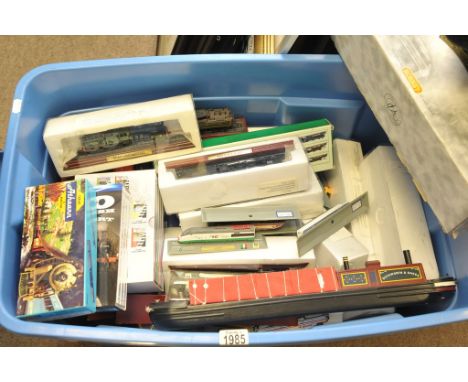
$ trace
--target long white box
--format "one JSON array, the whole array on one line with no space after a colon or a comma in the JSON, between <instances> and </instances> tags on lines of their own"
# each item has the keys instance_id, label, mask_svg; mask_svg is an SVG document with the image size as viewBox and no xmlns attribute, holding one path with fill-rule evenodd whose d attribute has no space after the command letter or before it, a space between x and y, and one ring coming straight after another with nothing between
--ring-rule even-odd
<instances>
[{"instance_id":1,"label":"long white box","mask_svg":"<svg viewBox=\"0 0 468 382\"><path fill-rule=\"evenodd\" d=\"M168 214L194 210L204 207L217 206L302 191L309 187L309 168L307 158L297 137L284 138L264 142L214 150L161 161L158 162L158 170L159 186L165 209ZM255 150L260 150L282 144L287 144L284 160L278 163L269 164L225 172L216 173L219 169L209 168L204 164L226 159L245 158L249 155L259 155ZM180 177L173 168L192 169L196 162L197 171L187 177ZM179 165L182 163L189 163L192 167ZM277 155L276 160L280 160Z\"/></svg>"},{"instance_id":2,"label":"long white box","mask_svg":"<svg viewBox=\"0 0 468 382\"><path fill-rule=\"evenodd\" d=\"M468 223L468 71L456 53L438 36L334 36L335 44L348 69L375 116L396 149L398 155L407 168L423 198L429 203L446 233L459 230Z\"/></svg>"},{"instance_id":3,"label":"long white box","mask_svg":"<svg viewBox=\"0 0 468 382\"><path fill-rule=\"evenodd\" d=\"M44 132L44 141L59 175L65 177L81 174L98 172L115 168L167 158L201 151L201 142L193 100L190 94L90 111L73 113L48 120Z\"/></svg>"},{"instance_id":4,"label":"long white box","mask_svg":"<svg viewBox=\"0 0 468 382\"><path fill-rule=\"evenodd\" d=\"M315 255L313 250L301 257L298 255L296 242L297 238L294 236L270 236L265 237L268 248L264 248L252 250L247 250L215 253L184 255L169 255L167 248L167 242L170 240L178 240L173 238L169 238L165 240L163 261L166 272L170 268L201 268L205 269L209 268L222 269L256 269L261 266L268 265L300 265L315 266Z\"/></svg>"},{"instance_id":5,"label":"long white box","mask_svg":"<svg viewBox=\"0 0 468 382\"><path fill-rule=\"evenodd\" d=\"M333 207L339 204L348 202L363 194L363 189L359 166L363 159L363 155L360 143L351 140L335 139L333 142L333 154L335 162L335 168L325 173L326 179L326 184L330 189L330 206ZM364 214L353 220L350 224L350 230L357 240L363 244L368 250L370 260L374 259L374 251L369 226L367 214Z\"/></svg>"},{"instance_id":6,"label":"long white box","mask_svg":"<svg viewBox=\"0 0 468 382\"><path fill-rule=\"evenodd\" d=\"M297 208L301 215L301 219L311 219L325 212L322 187L315 173L310 168L309 173L309 188L304 191L282 195L240 203L226 205L225 207L245 207L268 206L285 206ZM178 213L181 228L184 230L194 227L203 227L208 225L202 222L202 217L201 210Z\"/></svg>"},{"instance_id":7,"label":"long white box","mask_svg":"<svg viewBox=\"0 0 468 382\"><path fill-rule=\"evenodd\" d=\"M84 178L88 180L94 185L121 183L129 190L133 203L131 214L131 225L130 246L128 256L128 271L127 280L129 293L140 293L164 291L164 282L162 262L162 256L164 237L164 215L161 201L157 186L157 177L155 169L135 171L115 172L81 175L76 176L76 179Z\"/></svg>"},{"instance_id":8,"label":"long white box","mask_svg":"<svg viewBox=\"0 0 468 382\"><path fill-rule=\"evenodd\" d=\"M300 123L270 127L250 127L248 132L228 136L211 138L203 140L204 150L216 147L230 147L242 144L258 142L277 138L294 137L299 138L309 160L311 168L316 172L325 171L333 168L332 137L332 132L334 128L326 118L321 120L309 121Z\"/></svg>"},{"instance_id":9,"label":"long white box","mask_svg":"<svg viewBox=\"0 0 468 382\"><path fill-rule=\"evenodd\" d=\"M376 258L385 266L404 263L403 250L410 250L413 263L422 263L427 279L435 279L439 277L439 273L420 197L408 173L398 158L393 147L380 146L366 156L360 166L364 189L368 192L369 202L369 222Z\"/></svg>"},{"instance_id":10,"label":"long white box","mask_svg":"<svg viewBox=\"0 0 468 382\"><path fill-rule=\"evenodd\" d=\"M326 267L331 266L338 270L344 270L343 257L347 257L350 265L350 269L364 268L369 254L367 248L356 239L346 228L342 228L320 244L314 248L316 259L316 267Z\"/></svg>"}]
</instances>

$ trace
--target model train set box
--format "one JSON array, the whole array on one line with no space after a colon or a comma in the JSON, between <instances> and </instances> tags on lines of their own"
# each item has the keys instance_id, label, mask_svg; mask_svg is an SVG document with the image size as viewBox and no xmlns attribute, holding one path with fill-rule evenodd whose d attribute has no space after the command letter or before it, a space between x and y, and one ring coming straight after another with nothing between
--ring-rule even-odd
<instances>
[{"instance_id":1,"label":"model train set box","mask_svg":"<svg viewBox=\"0 0 468 382\"><path fill-rule=\"evenodd\" d=\"M166 213L176 213L189 211L199 208L220 205L257 199L307 190L309 183L308 160L297 137L288 139L276 139L258 143L243 145L227 149L219 149L182 157L158 161L159 186Z\"/></svg>"},{"instance_id":2,"label":"model train set box","mask_svg":"<svg viewBox=\"0 0 468 382\"><path fill-rule=\"evenodd\" d=\"M468 311L468 280L467 235L458 228L458 238L448 235L428 204L421 200L413 167L402 162L338 56L248 56L214 55L202 59L192 56L153 57L57 64L36 69L22 79L15 94L17 108L11 118L0 181L0 324L9 330L25 334L107 343L170 345L225 345L225 331L242 330L244 342L254 345L302 343L380 334L464 320Z\"/></svg>"},{"instance_id":3,"label":"model train set box","mask_svg":"<svg viewBox=\"0 0 468 382\"><path fill-rule=\"evenodd\" d=\"M48 120L44 133L44 140L59 175L63 177L92 172L96 172L122 166L130 165L187 153L193 153L201 150L201 142L193 102L191 94L176 97L85 112L74 113Z\"/></svg>"}]
</instances>

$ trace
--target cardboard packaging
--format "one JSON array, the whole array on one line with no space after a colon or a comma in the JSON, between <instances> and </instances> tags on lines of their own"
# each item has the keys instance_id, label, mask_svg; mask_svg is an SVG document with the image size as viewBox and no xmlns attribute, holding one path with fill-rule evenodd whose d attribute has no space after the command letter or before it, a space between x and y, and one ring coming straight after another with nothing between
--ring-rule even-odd
<instances>
[{"instance_id":1,"label":"cardboard packaging","mask_svg":"<svg viewBox=\"0 0 468 382\"><path fill-rule=\"evenodd\" d=\"M88 180L94 185L101 185L119 183L123 184L130 194L133 202L133 206L131 214L130 245L128 256L128 271L127 280L128 293L145 293L162 291L164 287L164 278L162 272L162 256L164 237L164 216L162 202L158 191L156 170L140 170L134 171L114 172L82 175L76 176L77 179L84 178Z\"/></svg>"},{"instance_id":2,"label":"cardboard packaging","mask_svg":"<svg viewBox=\"0 0 468 382\"><path fill-rule=\"evenodd\" d=\"M127 302L127 284L128 250L130 246L130 231L132 204L131 198L129 193L122 184L95 186L96 194L98 229L97 284L97 295L96 306L98 311L108 311L125 310Z\"/></svg>"},{"instance_id":3,"label":"cardboard packaging","mask_svg":"<svg viewBox=\"0 0 468 382\"><path fill-rule=\"evenodd\" d=\"M215 253L205 253L185 255L170 255L167 250L167 243L171 240L178 240L170 238L165 241L163 262L164 266L167 270L172 269L224 269L255 270L265 266L275 266L288 265L292 266L307 265L311 267L315 266L315 253L312 251L301 257L298 255L295 236L269 236L265 238L267 244L267 248L241 250Z\"/></svg>"},{"instance_id":4,"label":"cardboard packaging","mask_svg":"<svg viewBox=\"0 0 468 382\"><path fill-rule=\"evenodd\" d=\"M28 187L25 191L24 221L22 235L19 283L18 287L17 316L28 319L45 321L53 319L62 319L96 312L97 241L96 193L91 184L84 180L79 180Z\"/></svg>"},{"instance_id":5,"label":"cardboard packaging","mask_svg":"<svg viewBox=\"0 0 468 382\"><path fill-rule=\"evenodd\" d=\"M456 54L446 43L437 36L334 36L336 47L364 97L394 146L399 157L407 168L424 200L430 204L445 233L453 232L454 236L467 223L468 211L468 71Z\"/></svg>"},{"instance_id":6,"label":"cardboard packaging","mask_svg":"<svg viewBox=\"0 0 468 382\"><path fill-rule=\"evenodd\" d=\"M192 96L188 94L168 98L145 102L107 108L92 111L73 113L48 120L44 132L44 142L60 177L67 177L75 175L102 171L114 168L197 152L201 150L201 141Z\"/></svg>"},{"instance_id":7,"label":"cardboard packaging","mask_svg":"<svg viewBox=\"0 0 468 382\"><path fill-rule=\"evenodd\" d=\"M359 166L363 159L361 144L352 140L335 139L333 142L333 155L335 159L335 169L324 173L326 178L325 184L329 187L330 191L329 203L331 207L353 200L364 192L363 189ZM374 259L374 253L372 241L370 234L368 219L366 214L358 217L351 222L349 226L352 233L358 241L364 245L368 250L370 260Z\"/></svg>"},{"instance_id":8,"label":"cardboard packaging","mask_svg":"<svg viewBox=\"0 0 468 382\"><path fill-rule=\"evenodd\" d=\"M334 128L327 119L322 119L318 120L310 121L294 124L270 127L262 127L250 128L248 132L232 135L206 139L201 142L204 150L217 147L227 147L236 146L240 144L259 142L276 138L293 137L298 137L308 158L310 165L314 172L318 172L328 170L333 168L332 136L332 132Z\"/></svg>"},{"instance_id":9,"label":"cardboard packaging","mask_svg":"<svg viewBox=\"0 0 468 382\"><path fill-rule=\"evenodd\" d=\"M408 173L398 158L393 147L380 146L366 156L360 166L364 189L368 192L369 202L369 210L368 214L370 230L376 257L381 262L382 266L389 266L404 263L403 250L410 250L413 263L422 263L428 280L439 278L439 273L420 197Z\"/></svg>"},{"instance_id":10,"label":"cardboard packaging","mask_svg":"<svg viewBox=\"0 0 468 382\"><path fill-rule=\"evenodd\" d=\"M150 327L152 323L147 312L146 311L146 307L152 303L157 302L162 302L166 299L164 295L154 294L129 294L127 304L127 309L124 311L120 311L116 312L115 317L115 323L119 325L125 325L146 326Z\"/></svg>"},{"instance_id":11,"label":"cardboard packaging","mask_svg":"<svg viewBox=\"0 0 468 382\"><path fill-rule=\"evenodd\" d=\"M158 168L159 186L166 213L170 214L194 210L204 207L218 206L233 203L264 198L306 190L310 185L308 160L297 137L279 139L225 149L218 149L171 159L158 161Z\"/></svg>"},{"instance_id":12,"label":"cardboard packaging","mask_svg":"<svg viewBox=\"0 0 468 382\"><path fill-rule=\"evenodd\" d=\"M302 219L311 219L319 215L325 211L323 204L324 204L322 187L315 173L310 168L309 173L309 188L304 191L267 198L254 200L247 202L237 203L227 205L223 207L246 207L269 206L288 206L295 207L300 213ZM202 220L201 209L200 210L185 212L178 214L181 228L185 230L192 227L202 227L207 225Z\"/></svg>"},{"instance_id":13,"label":"cardboard packaging","mask_svg":"<svg viewBox=\"0 0 468 382\"><path fill-rule=\"evenodd\" d=\"M320 244L314 248L316 259L316 267L327 267L331 266L338 270L344 270L343 257L347 257L350 265L350 269L360 268L364 268L365 264L368 259L368 249L358 241L346 228L342 228Z\"/></svg>"}]
</instances>

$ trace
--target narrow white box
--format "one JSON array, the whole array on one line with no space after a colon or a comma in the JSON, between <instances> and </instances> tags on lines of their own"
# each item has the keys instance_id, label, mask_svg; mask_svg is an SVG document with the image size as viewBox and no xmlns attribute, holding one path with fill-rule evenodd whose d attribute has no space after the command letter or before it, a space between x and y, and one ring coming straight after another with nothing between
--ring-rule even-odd
<instances>
[{"instance_id":1,"label":"narrow white box","mask_svg":"<svg viewBox=\"0 0 468 382\"><path fill-rule=\"evenodd\" d=\"M162 256L164 237L164 216L162 206L157 186L156 170L141 170L137 171L114 172L82 175L76 175L76 179L84 178L88 180L94 185L120 183L124 185L130 193L133 201L133 206L131 214L130 243L128 258L128 271L127 280L129 293L140 293L160 291L164 291L164 279L162 273Z\"/></svg>"},{"instance_id":2,"label":"narrow white box","mask_svg":"<svg viewBox=\"0 0 468 382\"><path fill-rule=\"evenodd\" d=\"M376 257L384 267L404 263L403 250L410 250L413 263L423 263L425 274L428 279L435 279L439 277L439 273L420 197L414 185L410 176L398 158L393 147L380 146L366 156L360 166L360 170L362 177L363 185L369 196L369 210L368 214L370 230L372 237Z\"/></svg>"},{"instance_id":3,"label":"narrow white box","mask_svg":"<svg viewBox=\"0 0 468 382\"><path fill-rule=\"evenodd\" d=\"M364 268L365 264L368 259L368 249L356 239L346 228L342 228L320 244L315 248L316 264L317 267L326 267L331 266L338 270L343 270L343 257L347 257L350 265L350 269Z\"/></svg>"},{"instance_id":4,"label":"narrow white box","mask_svg":"<svg viewBox=\"0 0 468 382\"><path fill-rule=\"evenodd\" d=\"M302 191L309 187L309 169L307 157L297 137L291 137L284 139L278 139L252 144L220 149L159 161L158 168L159 186L166 213L170 214L199 209L203 207L211 207Z\"/></svg>"},{"instance_id":5,"label":"narrow white box","mask_svg":"<svg viewBox=\"0 0 468 382\"><path fill-rule=\"evenodd\" d=\"M364 193L363 189L359 166L363 159L361 144L352 140L335 139L333 142L333 154L335 162L335 168L325 173L326 177L326 184L330 189L330 206L333 207L339 204L351 201ZM351 232L356 238L360 242L368 249L369 259L374 259L374 251L369 226L367 213L358 217L351 222L350 227Z\"/></svg>"},{"instance_id":6,"label":"narrow white box","mask_svg":"<svg viewBox=\"0 0 468 382\"><path fill-rule=\"evenodd\" d=\"M299 257L296 244L297 238L294 236L270 236L265 237L268 248L214 253L183 255L169 255L167 248L167 242L170 240L178 240L169 238L165 240L163 261L166 272L169 268L196 268L207 269L211 268L222 269L256 269L261 266L270 265L300 265L315 266L315 255L313 250L304 256Z\"/></svg>"},{"instance_id":7,"label":"narrow white box","mask_svg":"<svg viewBox=\"0 0 468 382\"><path fill-rule=\"evenodd\" d=\"M287 206L297 208L301 215L301 219L311 219L325 212L322 187L315 173L310 168L309 173L309 188L304 191L267 198L254 200L247 202L226 205L223 207L245 207L268 206L278 207L279 206ZM201 210L196 210L187 212L179 213L179 219L182 230L194 227L201 227L208 225L202 222Z\"/></svg>"},{"instance_id":8,"label":"narrow white box","mask_svg":"<svg viewBox=\"0 0 468 382\"><path fill-rule=\"evenodd\" d=\"M190 94L150 101L83 112L73 113L48 120L44 132L44 141L59 175L65 177L81 174L97 172L130 165L201 151L201 142L193 100Z\"/></svg>"}]
</instances>

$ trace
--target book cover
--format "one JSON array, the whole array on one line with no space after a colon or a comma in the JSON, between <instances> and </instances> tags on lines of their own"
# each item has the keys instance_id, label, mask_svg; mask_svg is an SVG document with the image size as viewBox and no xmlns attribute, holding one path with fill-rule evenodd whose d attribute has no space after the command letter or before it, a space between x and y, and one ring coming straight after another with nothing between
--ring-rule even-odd
<instances>
[{"instance_id":1,"label":"book cover","mask_svg":"<svg viewBox=\"0 0 468 382\"><path fill-rule=\"evenodd\" d=\"M95 192L90 183L84 180L79 180L28 187L25 191L25 203L17 307L17 317L46 320L65 318L92 313L96 310L96 255L97 249Z\"/></svg>"}]
</instances>

